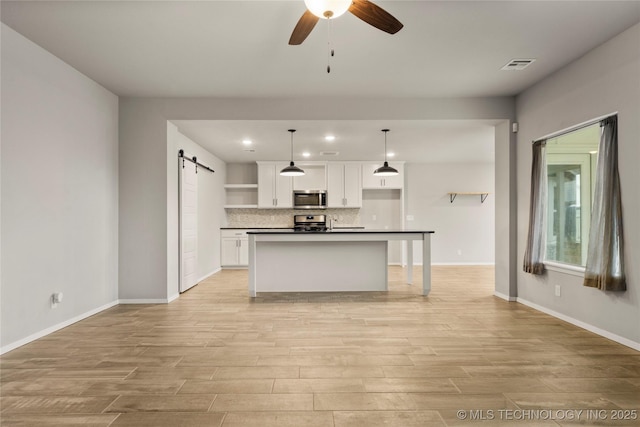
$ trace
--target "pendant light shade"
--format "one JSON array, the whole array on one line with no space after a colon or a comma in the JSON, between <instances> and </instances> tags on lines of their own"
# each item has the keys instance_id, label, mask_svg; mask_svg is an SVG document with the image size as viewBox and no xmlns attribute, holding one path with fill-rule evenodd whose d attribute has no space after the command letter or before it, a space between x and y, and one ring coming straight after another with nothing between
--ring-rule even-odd
<instances>
[{"instance_id":1,"label":"pendant light shade","mask_svg":"<svg viewBox=\"0 0 640 427\"><path fill-rule=\"evenodd\" d=\"M293 129L288 130L291 134L291 160L289 165L281 170L280 173L281 176L300 176L305 175L305 172L294 164L293 157L293 133L297 130Z\"/></svg>"},{"instance_id":2,"label":"pendant light shade","mask_svg":"<svg viewBox=\"0 0 640 427\"><path fill-rule=\"evenodd\" d=\"M387 132L389 132L389 129L382 129L382 132L384 132L385 138L385 160L383 165L375 170L373 174L376 176L394 176L400 174L397 170L389 165L387 161Z\"/></svg>"}]
</instances>

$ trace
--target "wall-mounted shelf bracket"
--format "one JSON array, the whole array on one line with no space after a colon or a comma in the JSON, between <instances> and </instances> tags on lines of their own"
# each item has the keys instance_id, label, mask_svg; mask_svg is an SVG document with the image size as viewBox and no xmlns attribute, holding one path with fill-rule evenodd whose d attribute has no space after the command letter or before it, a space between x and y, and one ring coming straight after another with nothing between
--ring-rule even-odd
<instances>
[{"instance_id":1,"label":"wall-mounted shelf bracket","mask_svg":"<svg viewBox=\"0 0 640 427\"><path fill-rule=\"evenodd\" d=\"M450 198L450 203L453 203L457 195L479 195L480 197L481 203L484 203L489 194L488 192L449 192L448 194Z\"/></svg>"}]
</instances>

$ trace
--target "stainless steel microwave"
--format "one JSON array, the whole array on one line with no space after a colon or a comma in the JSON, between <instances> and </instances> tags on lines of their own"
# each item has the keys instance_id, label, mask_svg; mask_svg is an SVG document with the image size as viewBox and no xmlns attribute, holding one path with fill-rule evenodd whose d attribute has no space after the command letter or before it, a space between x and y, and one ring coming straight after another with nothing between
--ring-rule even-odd
<instances>
[{"instance_id":1,"label":"stainless steel microwave","mask_svg":"<svg viewBox=\"0 0 640 427\"><path fill-rule=\"evenodd\" d=\"M294 190L293 195L293 209L327 209L327 192L323 190Z\"/></svg>"}]
</instances>

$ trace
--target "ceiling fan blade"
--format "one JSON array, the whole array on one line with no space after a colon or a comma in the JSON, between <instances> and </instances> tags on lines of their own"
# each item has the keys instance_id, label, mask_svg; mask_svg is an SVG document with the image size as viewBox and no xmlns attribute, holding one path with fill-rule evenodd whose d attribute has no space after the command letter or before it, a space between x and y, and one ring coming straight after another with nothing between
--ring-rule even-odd
<instances>
[{"instance_id":1,"label":"ceiling fan blade","mask_svg":"<svg viewBox=\"0 0 640 427\"><path fill-rule=\"evenodd\" d=\"M300 45L307 37L313 29L318 22L319 18L312 13L308 9L302 16L296 25L292 33L289 41L289 45Z\"/></svg>"},{"instance_id":2,"label":"ceiling fan blade","mask_svg":"<svg viewBox=\"0 0 640 427\"><path fill-rule=\"evenodd\" d=\"M358 18L375 27L390 34L394 34L404 27L402 23L401 23L394 17L383 9L375 4L367 0L353 0L352 4L348 10Z\"/></svg>"}]
</instances>

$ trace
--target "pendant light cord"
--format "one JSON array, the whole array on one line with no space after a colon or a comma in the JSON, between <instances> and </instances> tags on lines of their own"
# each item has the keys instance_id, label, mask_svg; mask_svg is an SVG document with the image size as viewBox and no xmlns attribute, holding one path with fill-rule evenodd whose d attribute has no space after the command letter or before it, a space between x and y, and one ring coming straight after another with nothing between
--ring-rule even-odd
<instances>
[{"instance_id":1,"label":"pendant light cord","mask_svg":"<svg viewBox=\"0 0 640 427\"><path fill-rule=\"evenodd\" d=\"M291 153L290 162L293 163L293 135L296 130L294 129L289 129L289 131L291 135Z\"/></svg>"},{"instance_id":2,"label":"pendant light cord","mask_svg":"<svg viewBox=\"0 0 640 427\"><path fill-rule=\"evenodd\" d=\"M385 165L387 162L387 134L389 131L389 129L385 129L381 130L384 132L385 137L385 144L384 153Z\"/></svg>"}]
</instances>

